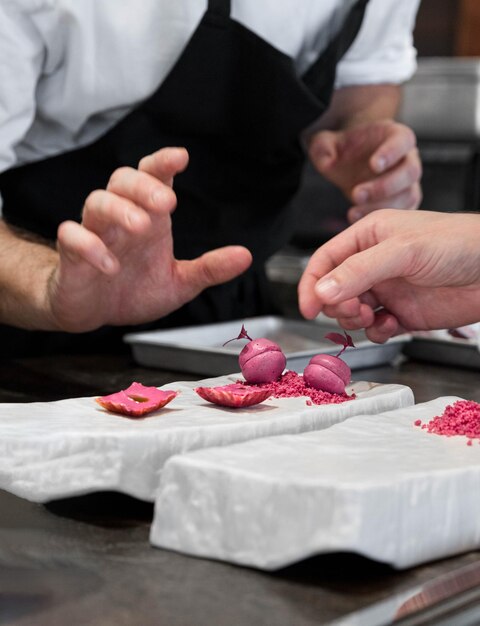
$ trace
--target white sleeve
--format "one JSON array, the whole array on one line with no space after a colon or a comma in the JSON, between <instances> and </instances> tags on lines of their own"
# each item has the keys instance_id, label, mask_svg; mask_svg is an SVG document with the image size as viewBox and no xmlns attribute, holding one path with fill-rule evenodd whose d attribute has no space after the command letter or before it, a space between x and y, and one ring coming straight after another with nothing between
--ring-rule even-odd
<instances>
[{"instance_id":1,"label":"white sleeve","mask_svg":"<svg viewBox=\"0 0 480 626\"><path fill-rule=\"evenodd\" d=\"M336 87L351 85L387 83L401 83L409 79L416 70L416 51L413 44L413 31L417 12L420 0L369 0L363 23L357 38L339 64L337 68Z\"/></svg>"},{"instance_id":2,"label":"white sleeve","mask_svg":"<svg viewBox=\"0 0 480 626\"><path fill-rule=\"evenodd\" d=\"M15 146L23 139L33 120L36 108L35 91L44 60L44 48L41 38L28 17L24 2L4 0L0 5L0 173L15 164Z\"/></svg>"}]
</instances>

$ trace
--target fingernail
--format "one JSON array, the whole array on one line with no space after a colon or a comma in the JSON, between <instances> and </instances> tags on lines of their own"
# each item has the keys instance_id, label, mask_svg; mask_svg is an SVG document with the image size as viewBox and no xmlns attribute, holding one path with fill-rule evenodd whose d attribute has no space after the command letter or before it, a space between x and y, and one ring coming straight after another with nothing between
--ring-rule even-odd
<instances>
[{"instance_id":1,"label":"fingernail","mask_svg":"<svg viewBox=\"0 0 480 626\"><path fill-rule=\"evenodd\" d=\"M368 189L364 188L359 188L361 189L356 190L354 199L358 204L362 204L368 201L370 195Z\"/></svg>"},{"instance_id":2,"label":"fingernail","mask_svg":"<svg viewBox=\"0 0 480 626\"><path fill-rule=\"evenodd\" d=\"M317 295L321 297L330 299L336 297L340 292L340 287L337 281L331 278L326 279L318 281L315 286L315 291Z\"/></svg>"},{"instance_id":3,"label":"fingernail","mask_svg":"<svg viewBox=\"0 0 480 626\"><path fill-rule=\"evenodd\" d=\"M109 256L104 256L101 263L102 269L107 272L109 272L113 271L115 267L115 263L113 259Z\"/></svg>"},{"instance_id":4,"label":"fingernail","mask_svg":"<svg viewBox=\"0 0 480 626\"><path fill-rule=\"evenodd\" d=\"M350 213L349 214L351 222L354 222L360 220L364 215L360 210L356 209L351 209Z\"/></svg>"},{"instance_id":5,"label":"fingernail","mask_svg":"<svg viewBox=\"0 0 480 626\"><path fill-rule=\"evenodd\" d=\"M378 157L376 160L375 164L375 168L378 173L382 172L386 169L387 165L387 159L384 157Z\"/></svg>"}]
</instances>

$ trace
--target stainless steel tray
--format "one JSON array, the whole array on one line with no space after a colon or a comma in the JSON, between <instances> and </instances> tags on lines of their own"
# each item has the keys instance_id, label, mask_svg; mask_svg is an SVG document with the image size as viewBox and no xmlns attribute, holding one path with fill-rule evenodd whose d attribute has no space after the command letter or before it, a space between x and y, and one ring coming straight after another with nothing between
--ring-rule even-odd
<instances>
[{"instance_id":1,"label":"stainless steel tray","mask_svg":"<svg viewBox=\"0 0 480 626\"><path fill-rule=\"evenodd\" d=\"M128 334L123 338L131 347L134 359L141 365L205 375L215 376L239 371L238 355L245 344L245 340L233 341L224 347L222 344L238 335L243 323L252 338L265 337L278 343L282 348L287 358L287 368L299 372L303 370L313 355L321 353L336 354L341 348L325 338L326 332L339 331L339 327L332 321L327 320L303 321L270 316L253 318L214 324ZM402 335L382 345L371 343L362 331L350 332L356 347L350 348L341 356L353 370L390 363L398 356L409 337Z\"/></svg>"},{"instance_id":2,"label":"stainless steel tray","mask_svg":"<svg viewBox=\"0 0 480 626\"><path fill-rule=\"evenodd\" d=\"M471 369L480 369L480 353L474 340L452 337L444 338L421 336L414 336L404 349L405 355L422 361L466 368Z\"/></svg>"},{"instance_id":3,"label":"stainless steel tray","mask_svg":"<svg viewBox=\"0 0 480 626\"><path fill-rule=\"evenodd\" d=\"M420 139L451 139L472 141L480 136L480 119L478 115L480 74L480 64L478 58L433 57L419 59L417 71L410 81L405 84L399 118L413 129Z\"/></svg>"}]
</instances>

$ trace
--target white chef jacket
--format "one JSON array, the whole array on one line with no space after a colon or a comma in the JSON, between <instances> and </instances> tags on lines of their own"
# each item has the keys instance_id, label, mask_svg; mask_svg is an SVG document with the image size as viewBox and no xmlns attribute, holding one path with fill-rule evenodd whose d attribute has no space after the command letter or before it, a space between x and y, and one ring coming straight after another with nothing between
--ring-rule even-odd
<instances>
[{"instance_id":1,"label":"white chef jacket","mask_svg":"<svg viewBox=\"0 0 480 626\"><path fill-rule=\"evenodd\" d=\"M85 145L95 140L157 89L178 58L205 11L208 0L0 0L0 171ZM359 36L338 67L337 86L379 83L400 83L409 78L416 68L416 56L412 41L412 31L419 0L370 0ZM356 0L232 0L232 17L293 58L299 72L304 72L326 46Z\"/></svg>"}]
</instances>

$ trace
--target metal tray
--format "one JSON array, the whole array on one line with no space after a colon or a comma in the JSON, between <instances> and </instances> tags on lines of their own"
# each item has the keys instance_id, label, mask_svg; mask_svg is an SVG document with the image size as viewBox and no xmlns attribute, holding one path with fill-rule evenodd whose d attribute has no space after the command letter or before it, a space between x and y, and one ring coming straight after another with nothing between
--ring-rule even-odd
<instances>
[{"instance_id":1,"label":"metal tray","mask_svg":"<svg viewBox=\"0 0 480 626\"><path fill-rule=\"evenodd\" d=\"M471 369L480 369L480 354L475 341L465 338L466 339L452 337L444 338L418 335L414 335L411 341L405 346L404 351L405 355L418 360L434 363L461 367Z\"/></svg>"},{"instance_id":2,"label":"metal tray","mask_svg":"<svg viewBox=\"0 0 480 626\"><path fill-rule=\"evenodd\" d=\"M252 338L265 337L278 343L282 348L287 358L287 368L301 373L313 355L321 353L337 354L340 347L325 338L326 332L339 331L339 327L331 320L323 319L312 321L293 320L280 317L268 316L206 325L128 334L123 338L131 347L134 359L141 365L205 375L215 376L239 371L238 355L245 344L245 340L233 341L224 347L222 344L238 335L243 323ZM357 369L376 366L392 362L400 353L409 336L403 335L381 345L370 342L362 331L350 332L356 347L350 348L341 356L352 369Z\"/></svg>"},{"instance_id":3,"label":"metal tray","mask_svg":"<svg viewBox=\"0 0 480 626\"><path fill-rule=\"evenodd\" d=\"M480 61L476 58L433 57L419 59L417 71L410 81L404 85L402 102L398 118L412 128L420 139L463 139L472 141L480 136L480 119L478 115L480 74Z\"/></svg>"}]
</instances>

